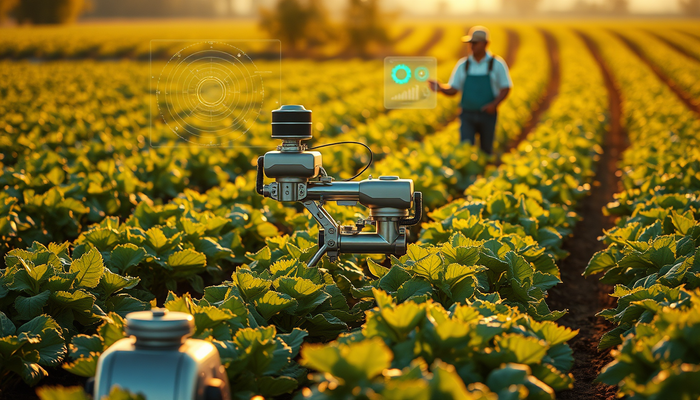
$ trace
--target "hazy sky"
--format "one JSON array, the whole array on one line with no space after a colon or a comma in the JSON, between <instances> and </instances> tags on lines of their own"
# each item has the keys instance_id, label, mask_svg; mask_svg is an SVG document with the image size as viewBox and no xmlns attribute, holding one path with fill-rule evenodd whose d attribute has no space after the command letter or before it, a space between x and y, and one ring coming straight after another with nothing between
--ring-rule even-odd
<instances>
[{"instance_id":1,"label":"hazy sky","mask_svg":"<svg viewBox=\"0 0 700 400\"><path fill-rule=\"evenodd\" d=\"M631 12L652 14L659 13L670 13L679 12L678 0L629 0L630 8ZM498 12L501 4L501 0L447 0L450 4L449 9L455 12L473 12L478 8L483 12ZM437 0L426 0L419 2L412 0L382 0L385 4L389 5L398 4L402 9L413 12L411 13L432 12L436 9ZM233 0L233 3L240 13L248 13L252 8L256 8L261 5L273 3L277 0ZM542 0L541 10L560 10L570 8L577 0ZM326 0L326 4L329 8L335 4L344 7L347 2L342 0ZM592 3L605 4L607 0L585 0Z\"/></svg>"},{"instance_id":2,"label":"hazy sky","mask_svg":"<svg viewBox=\"0 0 700 400\"><path fill-rule=\"evenodd\" d=\"M629 0L630 8L631 12L648 13L655 13L678 12L678 0L667 0L663 1L655 0ZM448 0L452 8L456 11L473 11L478 6L484 11L496 11L500 8L501 0ZM570 8L577 0L542 0L541 10L558 10ZM592 3L605 4L606 0L588 0ZM435 3L432 1L425 3Z\"/></svg>"}]
</instances>

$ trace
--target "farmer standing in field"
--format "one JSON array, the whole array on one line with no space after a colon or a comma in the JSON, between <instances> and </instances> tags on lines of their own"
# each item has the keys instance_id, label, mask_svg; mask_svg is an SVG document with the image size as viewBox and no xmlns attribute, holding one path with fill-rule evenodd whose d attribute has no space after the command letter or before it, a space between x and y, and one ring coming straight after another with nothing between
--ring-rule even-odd
<instances>
[{"instance_id":1,"label":"farmer standing in field","mask_svg":"<svg viewBox=\"0 0 700 400\"><path fill-rule=\"evenodd\" d=\"M490 35L488 29L482 26L475 26L470 29L468 36L462 36L462 41L471 45L471 54L459 60L453 70L448 84L442 84L435 80L429 80L431 90L444 93L450 97L462 91L461 108L461 121L460 136L462 142L468 140L473 145L475 140L475 134L479 132L481 149L488 154L492 154L497 118L497 109L500 103L508 96L512 83L507 65L501 57L493 55L486 50L490 39Z\"/></svg>"}]
</instances>

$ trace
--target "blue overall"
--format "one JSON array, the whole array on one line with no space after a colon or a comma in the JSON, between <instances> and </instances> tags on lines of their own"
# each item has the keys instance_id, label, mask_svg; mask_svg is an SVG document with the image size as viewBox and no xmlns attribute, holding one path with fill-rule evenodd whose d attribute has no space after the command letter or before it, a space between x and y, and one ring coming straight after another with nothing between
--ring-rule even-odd
<instances>
[{"instance_id":1,"label":"blue overall","mask_svg":"<svg viewBox=\"0 0 700 400\"><path fill-rule=\"evenodd\" d=\"M468 141L474 145L476 132L480 135L480 146L483 151L488 154L492 154L495 134L495 129L497 117L497 113L491 114L480 110L482 107L492 102L495 98L492 90L490 76L493 63L493 57L489 62L488 74L484 75L469 75L468 71L469 65L469 60L464 64L467 71L462 90L461 108L462 106L460 136L461 141Z\"/></svg>"}]
</instances>

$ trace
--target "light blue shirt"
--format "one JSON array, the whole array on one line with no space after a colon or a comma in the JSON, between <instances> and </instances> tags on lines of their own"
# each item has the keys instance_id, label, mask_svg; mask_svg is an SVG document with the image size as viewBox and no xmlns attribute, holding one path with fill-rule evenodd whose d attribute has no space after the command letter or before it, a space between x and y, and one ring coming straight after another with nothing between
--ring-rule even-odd
<instances>
[{"instance_id":1,"label":"light blue shirt","mask_svg":"<svg viewBox=\"0 0 700 400\"><path fill-rule=\"evenodd\" d=\"M465 63L469 58L469 75L482 76L487 75L489 60L494 57L488 50L481 62L477 62L470 54L468 58L464 57L459 60L453 70L448 83L451 87L459 91L463 89L465 79L467 75L465 69ZM500 56L495 56L495 58L490 76L491 85L494 97L498 96L502 88L512 88L513 84L510 76L508 68L504 60Z\"/></svg>"}]
</instances>

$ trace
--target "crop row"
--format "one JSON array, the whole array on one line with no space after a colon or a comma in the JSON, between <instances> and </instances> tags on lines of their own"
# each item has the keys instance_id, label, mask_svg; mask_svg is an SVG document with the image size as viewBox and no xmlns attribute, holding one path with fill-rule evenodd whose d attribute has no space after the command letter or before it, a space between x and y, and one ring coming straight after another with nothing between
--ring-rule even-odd
<instances>
[{"instance_id":1,"label":"crop row","mask_svg":"<svg viewBox=\"0 0 700 400\"><path fill-rule=\"evenodd\" d=\"M657 66L684 91L688 93L692 98L700 98L700 84L697 78L700 74L700 63L685 56L658 39L648 33L636 31L625 32L624 36L632 40L653 64Z\"/></svg>"},{"instance_id":2,"label":"crop row","mask_svg":"<svg viewBox=\"0 0 700 400\"><path fill-rule=\"evenodd\" d=\"M700 306L696 290L699 286L700 261L700 153L697 133L700 129L700 121L675 98L672 92L617 39L601 33L591 33L613 71L625 102L623 122L627 130L631 145L624 153L621 162L623 190L606 207L607 212L620 218L615 228L604 232L604 240L608 247L592 256L585 275L602 274L601 281L616 286L611 296L617 298L617 307L598 313L617 326L602 337L599 348L607 348L621 344L613 353L615 360L604 368L598 379L602 382L619 386L620 394L636 399L695 398L700 394L696 384L700 364L697 352Z\"/></svg>"},{"instance_id":3,"label":"crop row","mask_svg":"<svg viewBox=\"0 0 700 400\"><path fill-rule=\"evenodd\" d=\"M231 233L221 234L222 230L230 230L230 226L207 210L202 215L191 209L187 210L181 203L174 207L149 207L147 203L140 205L129 222L122 224L110 217L98 226L94 226L74 243L74 250L69 256L67 243L62 250L53 245L46 248L36 244L21 255L14 250L7 260L21 259L17 265L10 261L4 275L6 283L14 288L11 294L4 296L4 304L15 304L15 312L9 314L12 326L26 320L46 322L36 334L40 336L55 326L49 320L36 314L41 311L51 313L54 319L64 324L60 331L68 338L90 325L104 313L117 312L123 315L129 311L145 308L156 297L142 289L145 288L157 292L157 287L175 288L173 282L191 277L202 269L216 269L215 265L207 265L208 261L215 264L223 258L236 256L204 235L228 239L232 246L243 241ZM41 276L33 275L28 280L35 278L30 287L13 287L16 274L35 270L40 261L39 269L44 268ZM275 227L256 221L254 225L242 218L243 226L254 227L258 232ZM76 282L70 280L71 274L90 270L82 275L91 275L91 280ZM158 281L160 267L171 271L169 282ZM203 200L190 191L190 201L197 205L186 208L202 207ZM62 286L63 298L54 295L55 283L60 277ZM332 322L324 316L315 322L323 330ZM272 317L263 302L258 302L261 316ZM248 255L265 266L264 254ZM188 283L194 288L202 289L203 284L195 278ZM74 312L82 310L83 314L75 326ZM222 204L210 195L206 205ZM346 320L350 323L359 316L355 310ZM51 356L60 358L63 354L61 348L55 348L56 352ZM20 358L28 354L18 349L13 355ZM51 253L61 259L60 265L47 260L54 259ZM312 241L308 240L299 247L307 250ZM30 382L43 374L39 373L27 378ZM225 194L237 199L238 192ZM57 313L58 308L66 311L66 316ZM63 301L72 304L67 311ZM31 309L24 308L24 304L33 304ZM26 267L23 272L14 267L19 266ZM245 210L238 214L245 218ZM133 289L139 283L141 290ZM336 329L345 325L336 323ZM138 275L131 279L127 274ZM23 325L18 330L29 329ZM117 286L105 286L118 282ZM25 344L17 342L20 348ZM140 235L143 239L135 240ZM298 311L303 315L304 309Z\"/></svg>"},{"instance_id":4,"label":"crop row","mask_svg":"<svg viewBox=\"0 0 700 400\"><path fill-rule=\"evenodd\" d=\"M570 387L571 350L565 342L576 333L551 322L562 314L548 310L545 292L560 280L554 257L562 256L561 241L575 221L574 205L587 192L603 128L605 92L595 66L581 42L568 31L556 31L564 61L562 94L547 114L548 122L540 125L514 152L504 157L504 164L476 183L466 199L455 201L431 214L435 222L424 225L419 244L410 246L408 255L390 260L391 268L363 256L344 257L338 265L324 261L317 270L304 266L315 250L315 227L308 226L308 218L276 203L255 201L246 207L238 201L255 197L243 177L202 194L190 189L163 206L142 200L126 221L110 217L82 232L73 243L37 245L9 252L2 278L2 330L11 350L3 355L15 374L32 383L67 356L72 361L63 367L78 375L91 376L98 355L122 334L122 314L157 304L195 315L196 337L213 341L220 350L236 394L244 399L255 393L272 397L311 383L302 393L322 396L378 392L392 397L413 389L434 397L447 396L446 387L453 387L453 396L488 396L490 391L504 397L553 398L553 391ZM406 120L430 133L436 129L398 111L388 115L386 121ZM351 328L360 328L328 344L300 347L304 341L328 341ZM179 284L203 293L201 298L174 294ZM272 220L297 228L293 234L280 236ZM250 240L267 244L255 253L245 252ZM585 89L601 92L584 100L574 95ZM221 279L231 266L242 264L226 281ZM308 381L306 368L322 373ZM438 118L448 119L449 109Z\"/></svg>"},{"instance_id":5,"label":"crop row","mask_svg":"<svg viewBox=\"0 0 700 400\"><path fill-rule=\"evenodd\" d=\"M0 58L89 58L110 59L126 57L131 58L147 59L153 50L156 55L170 56L173 49L171 41L212 39L225 40L254 41L267 38L268 34L259 28L256 21L208 21L207 23L179 21L175 22L143 23L138 22L106 24L80 24L71 26L51 27L35 27L30 30L23 28L3 28L0 43ZM318 56L330 56L340 53L342 44L338 41L334 41L317 50ZM254 52L265 52L273 50L275 46L266 41L252 46ZM389 25L389 38L399 36L402 26ZM150 42L154 39L166 41L160 42Z\"/></svg>"},{"instance_id":6,"label":"crop row","mask_svg":"<svg viewBox=\"0 0 700 400\"><path fill-rule=\"evenodd\" d=\"M700 40L695 39L690 36L679 31L667 30L669 31L656 32L657 35L662 38L678 47L682 48L686 52L692 55L697 59L700 59Z\"/></svg>"},{"instance_id":7,"label":"crop row","mask_svg":"<svg viewBox=\"0 0 700 400\"><path fill-rule=\"evenodd\" d=\"M191 147L150 149L148 141L148 104L141 99L148 90L137 84L139 71L145 72L144 65L130 64L118 74L111 65L106 67L90 63L79 63L70 67L52 65L53 75L34 69L38 76L21 76L26 65L9 64L4 82L8 99L18 106L4 116L7 135L3 136L3 169L2 184L6 189L5 194L17 200L5 200L7 223L11 228L4 236L26 237L25 243L77 237L82 214L92 223L112 214L126 218L142 198L165 199L174 197L188 187L205 190L244 175L251 169L260 149L245 147L226 149L212 149ZM364 121L379 110L368 111L366 103L359 103L359 97L350 96L340 110L336 101L320 109L316 118L326 121L327 130L342 132L345 128L333 124L350 124L360 127L367 142L377 149L380 143L398 145L413 138L405 133L422 134L445 117L426 114L426 119L415 115L410 120L382 117L373 128L366 129L353 115L357 115ZM275 145L269 138L269 125L264 121L254 126L245 144L269 148ZM356 62L352 68L330 63L330 70L339 69L336 78L371 64ZM351 156L338 168L353 171L368 159L361 153L355 163ZM66 92L66 97L46 98L41 91L41 84ZM309 107L324 101L318 93L306 92ZM390 129L397 140L384 142ZM112 86L100 84L104 79L113 82ZM37 93L30 101L27 93ZM304 95L298 95L295 100L303 100ZM325 86L330 86L332 74ZM355 107L352 98L358 101Z\"/></svg>"},{"instance_id":8,"label":"crop row","mask_svg":"<svg viewBox=\"0 0 700 400\"><path fill-rule=\"evenodd\" d=\"M459 121L455 121L436 134L428 136L421 141L410 142L394 154L390 154L379 162L374 169L382 174L409 174L405 177L414 179L416 190L423 191L423 201L428 209L433 209L456 197L461 197L463 192L485 168L486 158L474 148L459 143ZM530 110L537 106L538 101L543 97L549 76L550 67L542 35L533 28L522 28L518 30L524 43L519 50L518 58L510 70L512 79L516 83L508 98L499 109L499 120L496 132L495 148L502 151L512 141L519 136L522 129L531 116ZM521 60L537 60L534 62L525 62Z\"/></svg>"},{"instance_id":9,"label":"crop row","mask_svg":"<svg viewBox=\"0 0 700 400\"><path fill-rule=\"evenodd\" d=\"M327 345L307 345L301 349L301 363L319 371L306 398L338 398L348 394L377 392L389 397L409 389L398 383L409 381L427 395L437 396L433 378L451 370L465 383L460 390L477 398L487 398L487 388L502 398L553 398L554 391L571 387L572 377L566 373L574 361L566 341L576 333L551 322L534 322L540 320L555 320L562 312L550 312L544 301L546 290L557 284L559 274L552 255L561 243L548 235L537 235L537 229L564 230L568 227L555 219L547 220L548 214L562 215L557 206L567 211L584 193L568 198L570 188L561 184L551 185L556 193L541 190L541 186L522 178L533 175L539 179L578 181L577 189L590 181L604 127L604 88L593 61L578 38L565 31L556 31L564 50L564 94L547 114L552 125L543 124L515 151L504 158L504 165L488 177L479 179L475 185L483 189L489 184L510 184L481 199L474 196L452 202L430 215L435 221L423 225L419 245L411 245L407 256L392 260L390 270L368 261L368 269L381 279L369 283L379 307L370 311L361 331L344 335ZM407 280L389 296L376 290L390 274L401 275L405 271ZM570 95L583 89L597 88L599 94L583 102ZM571 162L570 157L577 157L578 172L564 163L541 164L543 160L559 159ZM532 169L522 176L512 176L513 168L521 169L525 165L537 165L543 172ZM455 263L470 266L473 274L458 280L460 268ZM348 356L366 351L382 356L367 358ZM356 296L365 290L352 282L351 293ZM495 330L484 336L487 324ZM433 372L415 375L416 369ZM405 300L409 286L414 294ZM428 295L429 300L425 303L419 298ZM570 224L576 219L566 215ZM466 307L459 299L466 297ZM573 119L572 114L586 117ZM515 325L503 324L515 320ZM360 377L355 371L364 371Z\"/></svg>"},{"instance_id":10,"label":"crop row","mask_svg":"<svg viewBox=\"0 0 700 400\"><path fill-rule=\"evenodd\" d=\"M5 115L7 136L4 145L3 184L9 189L4 198L7 230L2 233L16 248L22 243L57 241L75 238L82 229L81 222L96 222L107 216L128 217L131 209L143 199L166 200L179 194L187 187L205 191L250 172L257 149L245 147L230 149L181 148L177 149L148 149L148 105L139 100L149 90L137 83L145 65L129 63L115 66L90 63L77 63L68 67L51 64L52 73L44 66L31 67L34 76L26 76L26 65L8 64L4 81L7 98L20 105ZM364 104L352 107L353 99L379 97L377 74L360 74L362 69L380 68L379 64L353 62L348 65L327 63L329 72L317 92L306 90L302 79L292 79L285 89L293 100L316 108L314 104L325 103L315 114L315 129L321 133L318 143L362 137L373 147L378 157L435 131L455 114L455 103L441 97L439 112L396 111L391 115L380 115L383 107ZM366 154L356 152L354 148L332 148L332 166L328 167L329 173L347 176L369 160ZM271 146L265 117L261 123L253 127L245 145ZM42 85L60 88L66 97L38 100L22 95L30 91L39 94ZM331 96L336 99L339 92L328 92L327 87L346 88L349 92L366 87L340 100L325 101ZM291 70L300 76L307 74L311 63L294 61ZM351 80L349 86L330 84L346 75L361 75L363 79ZM252 180L248 173L245 183L250 187ZM91 142L77 143L92 137Z\"/></svg>"}]
</instances>

